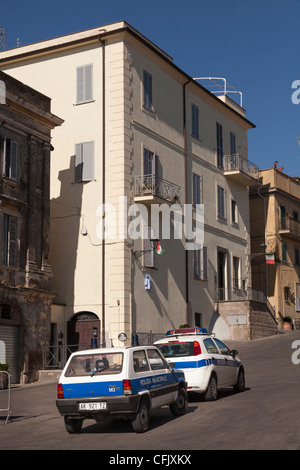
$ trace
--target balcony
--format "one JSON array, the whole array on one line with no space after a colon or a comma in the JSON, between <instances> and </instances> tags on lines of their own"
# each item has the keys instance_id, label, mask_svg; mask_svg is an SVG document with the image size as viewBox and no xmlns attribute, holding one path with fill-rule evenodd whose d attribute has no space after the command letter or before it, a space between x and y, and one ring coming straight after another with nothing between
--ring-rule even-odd
<instances>
[{"instance_id":1,"label":"balcony","mask_svg":"<svg viewBox=\"0 0 300 470\"><path fill-rule=\"evenodd\" d=\"M279 234L293 239L298 240L300 239L300 222L289 216L284 216L286 217L280 217L280 225Z\"/></svg>"},{"instance_id":2,"label":"balcony","mask_svg":"<svg viewBox=\"0 0 300 470\"><path fill-rule=\"evenodd\" d=\"M136 176L134 182L134 198L135 202L150 203L148 204L162 202L161 200L170 202L171 203L180 203L180 186L156 176L152 175L143 175L141 176Z\"/></svg>"},{"instance_id":3,"label":"balcony","mask_svg":"<svg viewBox=\"0 0 300 470\"><path fill-rule=\"evenodd\" d=\"M233 154L224 156L224 175L229 178L238 183L246 186L258 184L259 182L259 168L258 166L239 154Z\"/></svg>"}]
</instances>

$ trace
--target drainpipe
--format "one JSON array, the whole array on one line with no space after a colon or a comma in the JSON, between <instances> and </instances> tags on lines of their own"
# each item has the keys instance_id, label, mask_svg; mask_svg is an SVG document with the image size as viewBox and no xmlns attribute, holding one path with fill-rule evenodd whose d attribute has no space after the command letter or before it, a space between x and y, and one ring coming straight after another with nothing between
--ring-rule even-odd
<instances>
[{"instance_id":1,"label":"drainpipe","mask_svg":"<svg viewBox=\"0 0 300 470\"><path fill-rule=\"evenodd\" d=\"M105 149L106 151L105 144L105 107L105 41L100 38L99 36L99 40L102 46L102 204L105 205ZM102 347L106 347L105 334L105 272L105 237L103 237L102 244L102 311L101 334L101 341Z\"/></svg>"},{"instance_id":2,"label":"drainpipe","mask_svg":"<svg viewBox=\"0 0 300 470\"><path fill-rule=\"evenodd\" d=\"M188 173L187 168L187 149L186 126L186 86L190 83L191 79L189 79L183 86L183 125L184 147L184 162L185 192L185 204L189 203L188 202L187 188L188 184L187 177ZM189 276L188 269L189 265L188 264L188 255L189 253L187 249L185 249L185 281L186 299L185 297L186 305L186 324L189 324L189 283L188 274Z\"/></svg>"}]
</instances>

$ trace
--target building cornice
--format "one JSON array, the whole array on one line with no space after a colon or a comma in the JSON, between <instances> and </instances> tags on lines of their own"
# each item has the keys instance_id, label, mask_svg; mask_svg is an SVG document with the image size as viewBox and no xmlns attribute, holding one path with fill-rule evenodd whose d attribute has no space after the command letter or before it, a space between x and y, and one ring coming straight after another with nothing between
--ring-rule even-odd
<instances>
[{"instance_id":1,"label":"building cornice","mask_svg":"<svg viewBox=\"0 0 300 470\"><path fill-rule=\"evenodd\" d=\"M217 97L173 63L172 57L170 56L127 23L125 21L109 25L105 25L95 28L51 39L9 50L0 53L0 67L18 63L18 62L35 57L47 55L55 52L74 48L81 45L96 44L118 34L123 34L127 33L143 44L166 62L171 67L180 74L184 82L188 82L188 86L193 86L210 97L216 106L227 110L244 123L247 127L252 128L256 127L253 123L243 116L237 111Z\"/></svg>"}]
</instances>

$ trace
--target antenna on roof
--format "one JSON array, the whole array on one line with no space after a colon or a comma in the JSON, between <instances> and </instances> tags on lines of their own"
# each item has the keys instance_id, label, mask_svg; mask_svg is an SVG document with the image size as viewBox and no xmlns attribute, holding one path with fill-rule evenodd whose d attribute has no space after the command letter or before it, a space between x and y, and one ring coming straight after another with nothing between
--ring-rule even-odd
<instances>
[{"instance_id":1,"label":"antenna on roof","mask_svg":"<svg viewBox=\"0 0 300 470\"><path fill-rule=\"evenodd\" d=\"M3 51L5 49L6 37L6 31L4 27L1 27L0 30L0 51Z\"/></svg>"}]
</instances>

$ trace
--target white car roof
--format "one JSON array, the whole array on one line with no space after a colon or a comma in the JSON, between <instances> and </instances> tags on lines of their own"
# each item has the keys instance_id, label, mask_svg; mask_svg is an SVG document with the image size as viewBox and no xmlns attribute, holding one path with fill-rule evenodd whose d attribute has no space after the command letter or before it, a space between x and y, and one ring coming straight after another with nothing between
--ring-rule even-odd
<instances>
[{"instance_id":1,"label":"white car roof","mask_svg":"<svg viewBox=\"0 0 300 470\"><path fill-rule=\"evenodd\" d=\"M176 340L183 340L188 341L186 340L193 341L199 339L199 337L211 337L215 335L213 334L209 334L205 328L195 327L197 328L186 328L170 330L167 332L165 337L155 342L154 344L160 344L166 341L167 340L172 340L172 338L176 338Z\"/></svg>"},{"instance_id":2,"label":"white car roof","mask_svg":"<svg viewBox=\"0 0 300 470\"><path fill-rule=\"evenodd\" d=\"M113 353L124 352L128 350L139 350L142 348L152 349L156 349L156 347L152 345L150 346L141 345L139 346L123 346L119 347L103 348L92 348L83 350L79 350L73 353L72 352L72 356L76 355L95 354L106 354Z\"/></svg>"}]
</instances>

